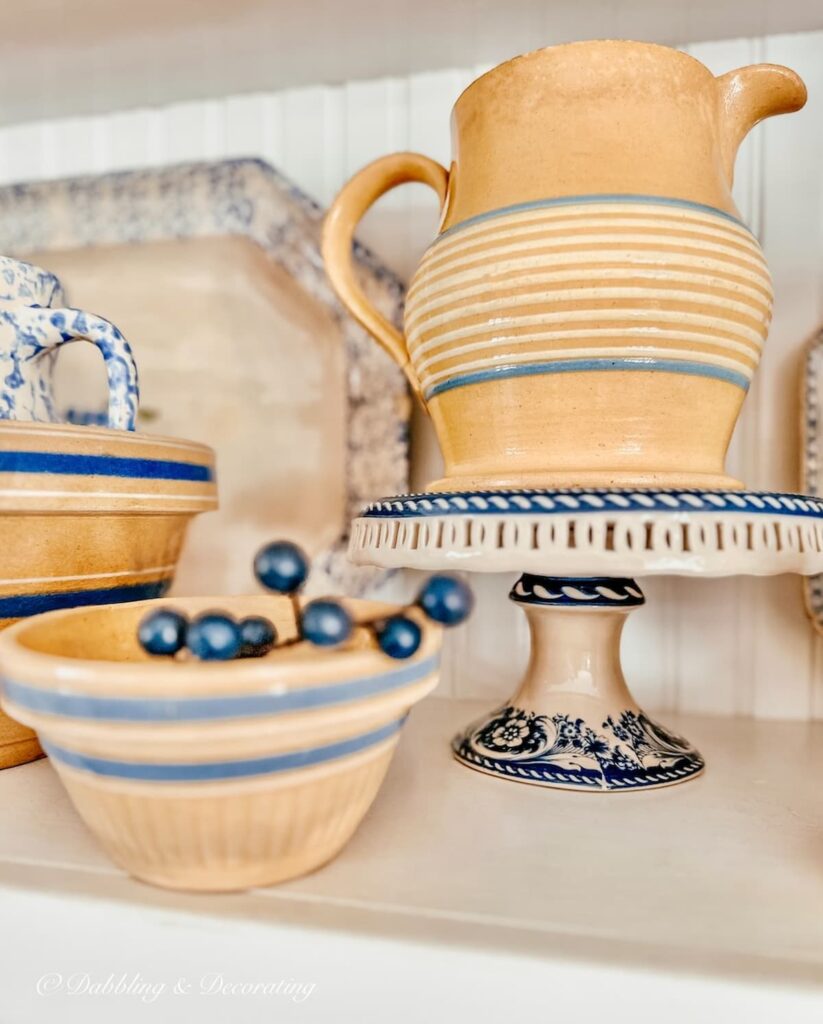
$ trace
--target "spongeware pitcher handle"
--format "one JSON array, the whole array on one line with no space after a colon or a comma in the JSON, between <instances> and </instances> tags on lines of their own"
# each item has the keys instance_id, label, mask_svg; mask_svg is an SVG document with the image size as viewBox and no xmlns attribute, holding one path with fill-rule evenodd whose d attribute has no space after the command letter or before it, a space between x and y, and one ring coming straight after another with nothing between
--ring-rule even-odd
<instances>
[{"instance_id":1,"label":"spongeware pitcher handle","mask_svg":"<svg viewBox=\"0 0 823 1024\"><path fill-rule=\"evenodd\" d=\"M770 116L797 111L803 107L807 98L806 87L798 74L787 67L770 64L749 65L732 71L716 79L721 107L721 122L723 134L723 157L724 167L730 186L733 180L734 163L739 145L751 129L761 121Z\"/></svg>"},{"instance_id":2,"label":"spongeware pitcher handle","mask_svg":"<svg viewBox=\"0 0 823 1024\"><path fill-rule=\"evenodd\" d=\"M99 348L105 363L109 395L108 425L111 429L135 430L139 401L139 389L136 366L129 344L117 327L103 318L72 308L59 309L31 307L16 313L17 317L26 319L31 341L45 349L53 349L60 345L77 341L87 341Z\"/></svg>"},{"instance_id":3,"label":"spongeware pitcher handle","mask_svg":"<svg viewBox=\"0 0 823 1024\"><path fill-rule=\"evenodd\" d=\"M419 383L411 367L404 335L370 303L358 282L352 262L352 243L355 229L368 208L383 194L398 185L415 182L429 185L437 194L442 208L446 199L449 175L446 169L437 162L419 154L405 152L383 157L364 167L343 187L327 213L323 227L322 252L327 272L333 287L343 304L353 316L381 345L403 369L417 395L422 399Z\"/></svg>"}]
</instances>

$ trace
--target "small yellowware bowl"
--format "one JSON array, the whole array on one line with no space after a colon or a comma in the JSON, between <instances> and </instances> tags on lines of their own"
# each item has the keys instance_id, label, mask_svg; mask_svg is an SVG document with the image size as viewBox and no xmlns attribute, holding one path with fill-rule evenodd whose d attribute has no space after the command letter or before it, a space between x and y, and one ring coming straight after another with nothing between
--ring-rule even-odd
<instances>
[{"instance_id":1,"label":"small yellowware bowl","mask_svg":"<svg viewBox=\"0 0 823 1024\"><path fill-rule=\"evenodd\" d=\"M233 890L272 884L309 872L333 858L349 840L376 796L390 762L408 709L432 690L437 680L441 629L421 618L422 643L414 657L396 662L375 647L366 630L358 630L346 649L330 650L297 643L260 658L220 662L150 658L135 639L139 622L148 611L171 606L191 615L221 607L234 616L263 615L273 620L281 640L296 636L295 614L288 597L251 597L170 599L50 612L21 622L0 633L1 702L6 712L35 730L79 813L111 858L135 877L160 886L192 890ZM363 601L345 601L355 621L390 614L394 608Z\"/></svg>"}]
</instances>

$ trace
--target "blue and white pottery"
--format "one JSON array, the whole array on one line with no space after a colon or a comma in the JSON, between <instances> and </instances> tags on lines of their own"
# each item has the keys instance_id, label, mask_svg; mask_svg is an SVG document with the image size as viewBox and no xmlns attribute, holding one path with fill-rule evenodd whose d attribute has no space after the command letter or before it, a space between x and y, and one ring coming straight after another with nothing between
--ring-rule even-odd
<instances>
[{"instance_id":1,"label":"blue and white pottery","mask_svg":"<svg viewBox=\"0 0 823 1024\"><path fill-rule=\"evenodd\" d=\"M569 488L425 493L392 497L371 503L353 523L349 554L352 560L390 568L406 566L425 570L453 568L476 571L552 573L558 576L608 576L680 575L710 577L737 574L764 575L786 573L812 574L823 572L823 498L778 492L684 489Z\"/></svg>"},{"instance_id":2,"label":"blue and white pottery","mask_svg":"<svg viewBox=\"0 0 823 1024\"><path fill-rule=\"evenodd\" d=\"M645 715L629 692L620 667L619 640L626 614L645 602L634 577L653 575L714 576L823 572L823 498L773 492L667 488L641 489L580 487L419 493L386 498L369 505L354 523L349 553L352 560L388 568L404 566L417 569L524 573L509 596L525 610L531 633L531 661L517 694L457 736L452 747L458 760L472 768L515 781L582 790L628 791L672 784L699 775L704 761L691 744Z\"/></svg>"},{"instance_id":3,"label":"blue and white pottery","mask_svg":"<svg viewBox=\"0 0 823 1024\"><path fill-rule=\"evenodd\" d=\"M43 422L59 422L60 418L56 409L52 389L52 379L58 347L67 343L85 340L95 345L103 356L108 382L109 401L107 427L134 431L139 398L136 366L128 343L116 326L98 316L65 306L62 288L56 276L36 266L8 257L0 258L0 419Z\"/></svg>"},{"instance_id":4,"label":"blue and white pottery","mask_svg":"<svg viewBox=\"0 0 823 1024\"><path fill-rule=\"evenodd\" d=\"M481 718L453 740L455 758L470 768L515 781L575 790L621 792L667 786L692 778L704 769L704 760L690 743L649 718L632 699L620 667L619 642L627 613L644 603L643 593L633 579L544 577L523 574L509 596L525 609L531 633L532 651L529 667L516 695L502 707Z\"/></svg>"}]
</instances>

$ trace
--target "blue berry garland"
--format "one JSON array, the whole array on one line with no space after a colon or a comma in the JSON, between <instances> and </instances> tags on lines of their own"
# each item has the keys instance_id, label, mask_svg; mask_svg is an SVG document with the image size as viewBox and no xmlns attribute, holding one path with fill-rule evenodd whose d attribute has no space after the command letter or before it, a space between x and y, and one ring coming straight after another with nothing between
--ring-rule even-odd
<instances>
[{"instance_id":1,"label":"blue berry garland","mask_svg":"<svg viewBox=\"0 0 823 1024\"><path fill-rule=\"evenodd\" d=\"M185 649L201 660L225 660L264 656L270 652L305 641L320 647L335 648L345 644L356 629L369 631L378 647L389 657L400 660L414 656L422 641L422 628L408 613L415 606L430 620L446 627L457 626L466 620L472 611L474 599L471 589L458 577L446 574L435 574L426 581L413 604L386 618L380 617L355 623L345 605L333 598L316 599L301 606L299 593L308 577L309 559L299 547L290 541L275 541L263 547L254 558L254 574L263 587L290 599L294 612L296 636L279 642L277 632L271 621L260 615L248 616L238 622L227 612L217 610L203 613L190 621L181 613L169 608L161 608L144 617L138 628L138 640L142 648L151 655L173 657Z\"/></svg>"}]
</instances>

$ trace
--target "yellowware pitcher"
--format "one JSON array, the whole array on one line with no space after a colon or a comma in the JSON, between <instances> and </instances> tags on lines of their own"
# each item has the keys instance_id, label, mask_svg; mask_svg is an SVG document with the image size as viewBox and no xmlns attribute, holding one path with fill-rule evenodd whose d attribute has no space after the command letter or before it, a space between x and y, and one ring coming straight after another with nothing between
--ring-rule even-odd
<instances>
[{"instance_id":1,"label":"yellowware pitcher","mask_svg":"<svg viewBox=\"0 0 823 1024\"><path fill-rule=\"evenodd\" d=\"M750 66L716 77L696 59L667 47L626 41L599 41L546 48L506 62L473 82L458 99L452 114L453 159L449 171L425 156L404 152L385 157L360 170L341 191L325 219L323 251L329 276L343 303L399 363L432 416L445 459L447 476L432 488L454 490L520 486L741 486L724 473L725 452L767 334L773 298L768 271L757 241L741 221L730 194L737 148L751 127L768 116L800 109L806 100L806 88L794 71L774 65ZM435 190L443 208L439 235L424 255L408 290L404 336L370 305L356 281L351 262L352 236L358 221L375 199L397 184L423 181Z\"/></svg>"}]
</instances>

